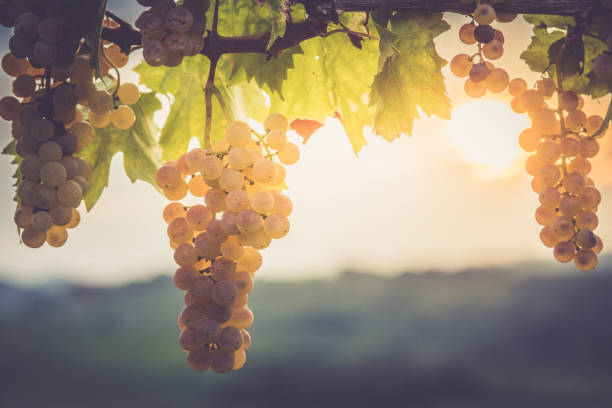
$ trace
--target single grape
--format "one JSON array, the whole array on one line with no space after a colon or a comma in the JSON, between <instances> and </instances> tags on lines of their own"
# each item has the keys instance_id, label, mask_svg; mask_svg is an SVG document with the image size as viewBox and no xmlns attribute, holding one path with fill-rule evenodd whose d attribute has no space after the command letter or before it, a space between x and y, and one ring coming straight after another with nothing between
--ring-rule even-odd
<instances>
[{"instance_id":1,"label":"single grape","mask_svg":"<svg viewBox=\"0 0 612 408\"><path fill-rule=\"evenodd\" d=\"M34 231L39 232L45 232L52 227L53 223L52 219L50 215L47 211L36 211L32 217L32 221L30 226Z\"/></svg>"},{"instance_id":2,"label":"single grape","mask_svg":"<svg viewBox=\"0 0 612 408\"><path fill-rule=\"evenodd\" d=\"M195 305L203 307L209 303L212 299L212 295L213 291L214 283L209 277L205 276L200 276L194 280L189 287L185 295L186 300L188 305Z\"/></svg>"},{"instance_id":3,"label":"single grape","mask_svg":"<svg viewBox=\"0 0 612 408\"><path fill-rule=\"evenodd\" d=\"M560 143L560 148L561 154L563 154L566 158L570 158L574 157L578 155L580 151L580 142L577 138L566 136Z\"/></svg>"},{"instance_id":4,"label":"single grape","mask_svg":"<svg viewBox=\"0 0 612 408\"><path fill-rule=\"evenodd\" d=\"M596 211L598 206L601 202L601 193L596 188L591 186L588 186L583 189L578 191L581 191L581 196L580 196L582 204L583 209L588 210Z\"/></svg>"},{"instance_id":5,"label":"single grape","mask_svg":"<svg viewBox=\"0 0 612 408\"><path fill-rule=\"evenodd\" d=\"M214 372L219 374L223 374L231 371L235 364L235 356L233 352L227 352L216 350L211 353L211 367Z\"/></svg>"},{"instance_id":6,"label":"single grape","mask_svg":"<svg viewBox=\"0 0 612 408\"><path fill-rule=\"evenodd\" d=\"M205 371L211 368L211 363L212 359L210 350L204 347L195 350L189 351L187 355L187 362L190 367L195 371Z\"/></svg>"},{"instance_id":7,"label":"single grape","mask_svg":"<svg viewBox=\"0 0 612 408\"><path fill-rule=\"evenodd\" d=\"M67 231L65 227L57 226L53 225L53 226L49 228L46 232L46 242L52 247L60 247L64 245L67 241L68 235Z\"/></svg>"},{"instance_id":8,"label":"single grape","mask_svg":"<svg viewBox=\"0 0 612 408\"><path fill-rule=\"evenodd\" d=\"M238 147L243 146L247 144L251 138L251 130L249 126L245 123L241 121L233 121L227 126L226 131L225 137L232 147Z\"/></svg>"},{"instance_id":9,"label":"single grape","mask_svg":"<svg viewBox=\"0 0 612 408\"><path fill-rule=\"evenodd\" d=\"M509 82L508 87L509 93L514 97L520 97L527 89L527 85L526 81L521 78L514 78Z\"/></svg>"},{"instance_id":10,"label":"single grape","mask_svg":"<svg viewBox=\"0 0 612 408\"><path fill-rule=\"evenodd\" d=\"M210 155L205 157L197 162L197 168L205 180L215 180L219 178L223 173L223 164L220 159L215 156Z\"/></svg>"},{"instance_id":11,"label":"single grape","mask_svg":"<svg viewBox=\"0 0 612 408\"><path fill-rule=\"evenodd\" d=\"M584 190L586 186L586 181L583 175L579 173L572 172L567 174L564 179L563 185L568 193L573 194L581 194Z\"/></svg>"},{"instance_id":12,"label":"single grape","mask_svg":"<svg viewBox=\"0 0 612 408\"><path fill-rule=\"evenodd\" d=\"M196 237L194 241L194 245L199 256L205 259L212 260L221 255L219 242L213 240L205 233L201 233Z\"/></svg>"},{"instance_id":13,"label":"single grape","mask_svg":"<svg viewBox=\"0 0 612 408\"><path fill-rule=\"evenodd\" d=\"M509 77L508 73L504 70L500 68L495 68L488 76L485 81L488 90L495 93L499 93L503 91L507 86L509 82Z\"/></svg>"},{"instance_id":14,"label":"single grape","mask_svg":"<svg viewBox=\"0 0 612 408\"><path fill-rule=\"evenodd\" d=\"M251 326L253 322L254 318L252 311L246 306L238 308L234 308L231 318L227 321L226 326L233 326L239 329L245 329Z\"/></svg>"},{"instance_id":15,"label":"single grape","mask_svg":"<svg viewBox=\"0 0 612 408\"><path fill-rule=\"evenodd\" d=\"M461 26L459 32L459 37L462 42L469 45L476 43L476 40L474 36L474 31L476 27L476 25L472 23L468 23Z\"/></svg>"},{"instance_id":16,"label":"single grape","mask_svg":"<svg viewBox=\"0 0 612 408\"><path fill-rule=\"evenodd\" d=\"M247 234L247 241L250 246L255 249L260 250L267 248L270 244L272 239L266 232L264 228L259 228L257 231L251 232Z\"/></svg>"},{"instance_id":17,"label":"single grape","mask_svg":"<svg viewBox=\"0 0 612 408\"><path fill-rule=\"evenodd\" d=\"M470 97L475 98L479 98L485 95L487 89L485 81L475 82L468 78L467 78L464 84L464 90L466 94Z\"/></svg>"},{"instance_id":18,"label":"single grape","mask_svg":"<svg viewBox=\"0 0 612 408\"><path fill-rule=\"evenodd\" d=\"M486 44L490 42L495 38L495 34L494 30L491 26L487 25L480 25L475 28L474 32L474 36L477 41L482 44Z\"/></svg>"},{"instance_id":19,"label":"single grape","mask_svg":"<svg viewBox=\"0 0 612 408\"><path fill-rule=\"evenodd\" d=\"M34 181L38 181L40 178L40 171L43 164L41 160L36 156L27 156L20 162L19 168L21 175L26 179Z\"/></svg>"},{"instance_id":20,"label":"single grape","mask_svg":"<svg viewBox=\"0 0 612 408\"><path fill-rule=\"evenodd\" d=\"M490 42L484 45L483 50L483 54L487 59L494 60L498 59L502 57L504 53L504 47L502 42L495 39Z\"/></svg>"},{"instance_id":21,"label":"single grape","mask_svg":"<svg viewBox=\"0 0 612 408\"><path fill-rule=\"evenodd\" d=\"M198 278L199 274L197 270L193 267L179 267L175 272L173 279L175 285L178 289L183 290L188 290L194 280Z\"/></svg>"},{"instance_id":22,"label":"single grape","mask_svg":"<svg viewBox=\"0 0 612 408\"><path fill-rule=\"evenodd\" d=\"M66 206L76 208L79 204L83 197L83 193L81 188L79 184L72 180L68 180L59 186L57 193L57 198L60 203ZM41 171L41 177L42 175L42 169Z\"/></svg>"},{"instance_id":23,"label":"single grape","mask_svg":"<svg viewBox=\"0 0 612 408\"><path fill-rule=\"evenodd\" d=\"M191 351L199 349L203 345L197 338L195 329L189 327L180 334L179 341L181 346L184 350Z\"/></svg>"},{"instance_id":24,"label":"single grape","mask_svg":"<svg viewBox=\"0 0 612 408\"><path fill-rule=\"evenodd\" d=\"M208 208L212 212L219 212L223 211L227 208L226 201L226 195L224 191L220 188L215 187L207 191L205 195L205 202Z\"/></svg>"},{"instance_id":25,"label":"single grape","mask_svg":"<svg viewBox=\"0 0 612 408\"><path fill-rule=\"evenodd\" d=\"M590 172L592 167L589 161L583 157L580 156L575 158L569 163L568 170L571 172L576 172L581 174L586 177Z\"/></svg>"},{"instance_id":26,"label":"single grape","mask_svg":"<svg viewBox=\"0 0 612 408\"><path fill-rule=\"evenodd\" d=\"M211 267L211 273L213 278L218 282L224 280L232 280L235 274L236 270L236 263L228 259L220 257L214 261Z\"/></svg>"},{"instance_id":27,"label":"single grape","mask_svg":"<svg viewBox=\"0 0 612 408\"><path fill-rule=\"evenodd\" d=\"M263 258L259 251L252 248L244 248L244 252L237 264L238 270L246 271L253 274L261 267L263 262Z\"/></svg>"},{"instance_id":28,"label":"single grape","mask_svg":"<svg viewBox=\"0 0 612 408\"><path fill-rule=\"evenodd\" d=\"M577 268L584 271L589 271L595 268L598 263L598 259L596 254L594 251L586 249L580 249L576 254L574 258L574 262Z\"/></svg>"},{"instance_id":29,"label":"single grape","mask_svg":"<svg viewBox=\"0 0 612 408\"><path fill-rule=\"evenodd\" d=\"M580 109L578 109L568 112L565 118L565 124L568 129L573 132L577 132L582 131L586 124L587 120L586 114Z\"/></svg>"},{"instance_id":30,"label":"single grape","mask_svg":"<svg viewBox=\"0 0 612 408\"><path fill-rule=\"evenodd\" d=\"M565 194L560 198L559 204L559 209L561 214L571 217L574 217L580 213L582 206L581 200L576 196Z\"/></svg>"},{"instance_id":31,"label":"single grape","mask_svg":"<svg viewBox=\"0 0 612 408\"><path fill-rule=\"evenodd\" d=\"M541 206L536 209L535 218L537 223L543 226L547 226L551 225L556 220L557 214L554 208Z\"/></svg>"},{"instance_id":32,"label":"single grape","mask_svg":"<svg viewBox=\"0 0 612 408\"><path fill-rule=\"evenodd\" d=\"M563 241L556 244L554 248L554 256L557 261L563 263L567 263L573 260L576 253L575 247L571 242Z\"/></svg>"},{"instance_id":33,"label":"single grape","mask_svg":"<svg viewBox=\"0 0 612 408\"><path fill-rule=\"evenodd\" d=\"M16 210L14 217L15 224L20 228L26 228L32 224L33 208L32 206L22 206Z\"/></svg>"},{"instance_id":34,"label":"single grape","mask_svg":"<svg viewBox=\"0 0 612 408\"><path fill-rule=\"evenodd\" d=\"M131 128L135 122L136 118L134 112L130 106L126 105L121 105L111 113L111 121L116 128L123 130Z\"/></svg>"},{"instance_id":35,"label":"single grape","mask_svg":"<svg viewBox=\"0 0 612 408\"><path fill-rule=\"evenodd\" d=\"M188 267L194 265L198 260L198 255L194 246L190 243L182 243L175 249L174 256L175 262L182 267Z\"/></svg>"},{"instance_id":36,"label":"single grape","mask_svg":"<svg viewBox=\"0 0 612 408\"><path fill-rule=\"evenodd\" d=\"M466 54L458 54L451 60L450 65L452 73L458 77L463 78L468 76L473 65L472 59Z\"/></svg>"},{"instance_id":37,"label":"single grape","mask_svg":"<svg viewBox=\"0 0 612 408\"><path fill-rule=\"evenodd\" d=\"M551 228L553 233L559 237L559 238L566 239L572 236L574 232L574 226L571 218L567 216L557 216L551 224Z\"/></svg>"},{"instance_id":38,"label":"single grape","mask_svg":"<svg viewBox=\"0 0 612 408\"><path fill-rule=\"evenodd\" d=\"M587 229L593 230L597 228L598 224L598 219L597 215L593 212L588 210L586 210L579 213L575 218L576 222L576 226L580 229L589 228Z\"/></svg>"},{"instance_id":39,"label":"single grape","mask_svg":"<svg viewBox=\"0 0 612 408\"><path fill-rule=\"evenodd\" d=\"M238 289L238 295L241 296L248 294L252 290L254 285L254 281L250 273L246 271L240 271L236 273L233 281ZM236 302L234 302L234 306L236 306Z\"/></svg>"},{"instance_id":40,"label":"single grape","mask_svg":"<svg viewBox=\"0 0 612 408\"><path fill-rule=\"evenodd\" d=\"M58 187L64 183L67 179L67 173L65 168L60 162L56 161L49 161L51 162L44 163L41 168L40 173L41 182L45 185L49 187Z\"/></svg>"},{"instance_id":41,"label":"single grape","mask_svg":"<svg viewBox=\"0 0 612 408\"><path fill-rule=\"evenodd\" d=\"M171 240L177 243L181 243L191 241L193 237L193 229L184 217L179 217L172 220L169 224L167 230L168 235Z\"/></svg>"},{"instance_id":42,"label":"single grape","mask_svg":"<svg viewBox=\"0 0 612 408\"><path fill-rule=\"evenodd\" d=\"M46 239L46 232L42 231L38 231L34 230L31 226L28 226L23 229L21 236L22 242L27 246L31 248L39 248L45 243Z\"/></svg>"},{"instance_id":43,"label":"single grape","mask_svg":"<svg viewBox=\"0 0 612 408\"><path fill-rule=\"evenodd\" d=\"M238 170L231 168L225 168L219 180L219 187L227 193L234 190L241 189L244 184L244 177L242 173Z\"/></svg>"},{"instance_id":44,"label":"single grape","mask_svg":"<svg viewBox=\"0 0 612 408\"><path fill-rule=\"evenodd\" d=\"M545 78L538 81L537 80L536 86L537 90L541 93L544 98L547 99L553 96L556 90L556 86L555 81L549 78Z\"/></svg>"},{"instance_id":45,"label":"single grape","mask_svg":"<svg viewBox=\"0 0 612 408\"><path fill-rule=\"evenodd\" d=\"M218 341L221 333L222 329L219 323L215 320L209 318L203 320L197 325L196 330L196 334L199 340L200 341L205 344L213 343Z\"/></svg>"},{"instance_id":46,"label":"single grape","mask_svg":"<svg viewBox=\"0 0 612 408\"><path fill-rule=\"evenodd\" d=\"M236 213L249 208L249 197L247 192L238 188L237 190L232 191L227 195L226 200L227 209L232 212Z\"/></svg>"},{"instance_id":47,"label":"single grape","mask_svg":"<svg viewBox=\"0 0 612 408\"><path fill-rule=\"evenodd\" d=\"M232 306L238 295L238 289L235 283L231 281L227 280L221 280L216 283L213 289L213 293L212 298L214 302L221 306L229 307Z\"/></svg>"},{"instance_id":48,"label":"single grape","mask_svg":"<svg viewBox=\"0 0 612 408\"><path fill-rule=\"evenodd\" d=\"M117 89L117 95L122 103L126 105L132 105L136 103L140 98L140 93L139 89L135 84L131 83L124 83Z\"/></svg>"},{"instance_id":49,"label":"single grape","mask_svg":"<svg viewBox=\"0 0 612 408\"><path fill-rule=\"evenodd\" d=\"M496 14L494 9L491 5L487 4L480 4L474 11L474 18L476 22L480 25L486 25L491 24L495 20Z\"/></svg>"}]
</instances>

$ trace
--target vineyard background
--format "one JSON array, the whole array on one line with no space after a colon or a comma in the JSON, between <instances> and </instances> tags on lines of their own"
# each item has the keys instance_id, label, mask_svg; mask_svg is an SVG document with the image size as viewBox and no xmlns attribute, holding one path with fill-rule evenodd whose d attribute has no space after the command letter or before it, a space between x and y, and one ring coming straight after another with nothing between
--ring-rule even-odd
<instances>
[{"instance_id":1,"label":"vineyard background","mask_svg":"<svg viewBox=\"0 0 612 408\"><path fill-rule=\"evenodd\" d=\"M228 377L197 376L187 369L177 345L176 312L182 304L168 277L173 269L161 215L165 199L142 181L132 185L121 172L121 157L114 158L109 189L62 250L43 248L35 254L19 245L12 219L12 168L7 157L0 158L0 182L5 192L0 203L0 281L0 375L0 406L97 407L166 406L184 403L206 406L403 406L407 400L424 407L609 407L611 402L612 358L609 348L612 334L606 313L611 307L612 258L606 248L597 272L581 273L566 265L551 265L550 251L540 245L533 210L537 198L531 191L518 154L506 169L471 163L465 152L448 133L449 124L437 118L417 120L412 138L404 137L390 144L372 136L358 159L333 118L302 147L302 161L288 171L288 192L295 205L290 235L265 251L265 261L249 301L256 316L247 366ZM612 143L609 135L602 140L602 153L594 162L594 176L603 194L600 235L612 236L612 194ZM503 27L508 39L505 56L499 61L514 76L537 79L518 58L529 42L530 27L521 20ZM448 60L462 48L455 36L464 16L447 15L452 28L436 39L439 53ZM514 130L526 126L524 117L486 118L492 137L518 137ZM461 81L453 80L447 66L443 71L454 107L467 105ZM135 2L111 0L108 8L132 22L141 10ZM0 54L5 52L9 29L0 29ZM594 114L605 112L606 100L592 104ZM7 95L11 83L1 76L0 92ZM6 142L11 134L4 121L0 129ZM486 97L507 105L508 95ZM139 53L134 53L130 67L139 62Z\"/></svg>"}]
</instances>

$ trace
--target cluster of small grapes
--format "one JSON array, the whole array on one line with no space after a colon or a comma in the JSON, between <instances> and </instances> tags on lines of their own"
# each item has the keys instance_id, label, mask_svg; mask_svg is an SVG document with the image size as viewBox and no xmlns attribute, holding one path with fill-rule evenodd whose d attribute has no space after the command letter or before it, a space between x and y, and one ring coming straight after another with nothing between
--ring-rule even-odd
<instances>
[{"instance_id":1,"label":"cluster of small grapes","mask_svg":"<svg viewBox=\"0 0 612 408\"><path fill-rule=\"evenodd\" d=\"M514 98L512 105L514 110L520 113L527 112L531 119L531 127L520 133L519 142L522 149L533 154L526 159L526 172L533 176L532 187L539 196L540 205L535 214L536 220L543 228L540 234L540 238L544 245L554 249L554 256L557 261L565 263L573 260L577 268L584 270L590 270L596 267L598 260L597 254L602 250L603 244L601 238L592 233L598 226L597 210L601 200L601 195L588 175L591 170L590 159L596 156L600 148L595 134L603 124L603 118L598 115L587 116L583 109L583 98L575 92L559 90L552 79L545 78L538 81L535 89L528 89L525 80L518 78L512 80L509 89Z\"/></svg>"},{"instance_id":2,"label":"cluster of small grapes","mask_svg":"<svg viewBox=\"0 0 612 408\"><path fill-rule=\"evenodd\" d=\"M493 7L488 4L480 4L475 9L473 15L474 20L477 24L473 22L464 25L460 28L459 37L462 42L469 45L478 43L478 52L471 56L464 53L458 54L451 60L450 67L454 75L461 78L467 77L464 85L464 89L467 95L474 98L481 98L488 90L495 93L499 93L505 90L509 82L509 75L504 69L495 67L489 60L497 60L504 54L504 34L499 30L495 29L490 25L493 21L504 22L511 22L517 14L496 13ZM478 62L473 61L478 56Z\"/></svg>"},{"instance_id":3,"label":"cluster of small grapes","mask_svg":"<svg viewBox=\"0 0 612 408\"><path fill-rule=\"evenodd\" d=\"M292 211L292 201L278 190L283 189L286 172L282 164L291 165L299 160L299 151L296 145L287 141L288 121L282 114L271 114L264 120L265 134L259 135L243 122L237 121L229 124L224 139L211 150L194 149L161 167L157 174L157 182L171 202L165 207L163 214L175 260L179 266L174 277L175 286L186 292L184 299L186 306L178 318L181 347L188 352L187 362L196 371L211 369L219 374L242 368L246 360L245 350L251 345L251 338L246 329L253 323L253 314L247 305L248 294L253 287L254 274L262 266L262 256L259 251L269 246L272 240L284 237L290 229L288 217ZM204 198L205 205L199 204L188 207L177 201L186 197L187 193L197 198Z\"/></svg>"},{"instance_id":4,"label":"cluster of small grapes","mask_svg":"<svg viewBox=\"0 0 612 408\"><path fill-rule=\"evenodd\" d=\"M134 24L141 32L142 36L143 56L146 62L152 66L159 66L164 65L170 67L178 66L185 56L195 56L203 49L203 36L205 32L206 24L205 14L210 4L209 0L185 0L181 6L177 6L173 0L137 0L140 5L151 8L142 13Z\"/></svg>"},{"instance_id":5,"label":"cluster of small grapes","mask_svg":"<svg viewBox=\"0 0 612 408\"><path fill-rule=\"evenodd\" d=\"M13 95L0 98L0 117L12 122L12 135L16 142L16 152L21 159L19 167L20 181L17 188L19 207L15 214L15 222L22 231L21 238L26 245L34 248L42 246L45 241L52 246L62 246L67 240L67 228L74 228L81 221L77 208L88 188L88 181L91 175L91 166L85 159L75 156L94 141L95 134L94 127L105 127L111 123L120 130L131 127L135 120L134 112L128 105L138 101L140 94L136 85L127 83L118 87L114 96L96 87L89 57L85 55L76 57L77 48L71 40L65 43L69 30L60 19L52 14L40 15L40 11L54 11L54 7L29 9L33 2L12 2L14 18L1 22L14 26L14 35L9 44L11 51L2 57L2 69L14 79L12 85ZM127 57L112 46L104 48L112 58L106 58L109 65L124 65ZM58 57L42 61L36 49L51 49ZM88 118L84 120L83 111L88 111ZM119 101L126 105L117 106Z\"/></svg>"}]
</instances>

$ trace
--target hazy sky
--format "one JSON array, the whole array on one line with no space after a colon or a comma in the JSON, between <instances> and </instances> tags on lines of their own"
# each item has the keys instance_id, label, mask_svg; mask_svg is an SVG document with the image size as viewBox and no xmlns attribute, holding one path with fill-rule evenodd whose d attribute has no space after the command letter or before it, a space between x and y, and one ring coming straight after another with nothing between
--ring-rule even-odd
<instances>
[{"instance_id":1,"label":"hazy sky","mask_svg":"<svg viewBox=\"0 0 612 408\"><path fill-rule=\"evenodd\" d=\"M522 162L525 156L517 148L518 132L528 124L526 117L510 112L508 93L474 102L463 95L463 81L453 78L447 66L444 70L455 117L449 122L433 118L417 120L412 137L404 136L391 144L372 136L358 158L354 155L346 137L333 119L302 147L302 157L299 163L288 168L288 194L294 202L290 234L284 239L276 240L264 252L264 267L257 273L260 277L290 279L328 276L347 268L383 273L391 273L414 269L442 268L456 270L465 267L552 259L551 251L540 244L533 214L537 205L537 196L530 190L530 178L524 173ZM123 173L122 159L119 154L112 162L110 185L92 212L83 216L81 225L70 231L68 243L61 249L45 247L33 250L19 244L13 217L12 166L6 156L0 157L0 188L4 191L0 205L0 278L26 282L63 278L94 283L114 283L144 278L175 269L161 213L166 201L150 185L140 182L131 184ZM612 178L608 162L612 154L612 143L604 139L599 157L594 162L593 177L603 193L598 232L606 243L612 236ZM525 23L519 20L501 27L507 39L505 56L495 64L506 68L512 77L522 75L532 84L538 78L519 61L519 54L529 42L530 31ZM439 53L448 60L457 53L473 51L459 42L457 31L464 18L460 16L448 16L453 29L438 38ZM125 7L136 11L135 2L109 1L111 11ZM9 141L10 133L6 122L0 121L0 140L3 146ZM0 74L0 94L6 95L11 87L8 76ZM5 53L8 30L2 27L0 51ZM605 103L599 102L592 106L592 112L603 113ZM499 165L477 164L490 162L493 157Z\"/></svg>"}]
</instances>

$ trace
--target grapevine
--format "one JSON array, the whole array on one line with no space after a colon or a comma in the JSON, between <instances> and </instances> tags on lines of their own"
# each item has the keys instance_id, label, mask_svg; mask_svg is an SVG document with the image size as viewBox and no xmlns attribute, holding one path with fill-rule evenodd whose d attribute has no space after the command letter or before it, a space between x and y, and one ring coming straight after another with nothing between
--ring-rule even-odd
<instances>
[{"instance_id":1,"label":"grapevine","mask_svg":"<svg viewBox=\"0 0 612 408\"><path fill-rule=\"evenodd\" d=\"M596 268L604 240L596 234L601 194L592 176L591 160L600 153L600 143L612 118L612 103L605 117L589 111L589 101L610 95L612 88L612 6L608 0L521 1L417 0L383 2L379 0L285 1L136 0L143 10L132 23L106 9L106 0L95 0L85 5L77 0L0 0L0 23L12 32L1 66L11 82L12 95L0 97L0 117L11 124L11 140L3 153L12 155L16 164L14 220L22 243L31 248L64 246L69 230L79 224L83 207L90 211L108 184L109 162L118 151L124 153L125 170L130 179L147 181L170 201L162 214L176 265L174 284L184 292L185 307L178 318L180 346L187 352L187 362L193 370L226 373L245 365L253 314L247 303L256 272L263 264L262 250L289 233L293 203L284 192L287 167L299 161L300 149L290 138L302 136L304 144L330 115L340 121L356 154L367 144L366 135L390 140L413 132L414 121L422 114L448 119L452 113L441 68L447 63L437 52L435 38L450 28L442 12L460 13L470 19L458 29L459 42L474 47L472 52L456 54L450 61L451 73L462 80L465 94L473 99L507 92L513 112L528 115L532 125L518 135L518 145L529 154L524 164L539 202L534 221L541 226L540 239L558 261L585 271ZM532 42L521 57L540 78L532 84L499 65L507 39L500 28L517 20L520 14L534 28ZM166 100L170 109L160 130L153 117ZM129 66L140 76L138 84L121 80ZM198 138L199 147L189 148L193 138Z\"/></svg>"}]
</instances>

